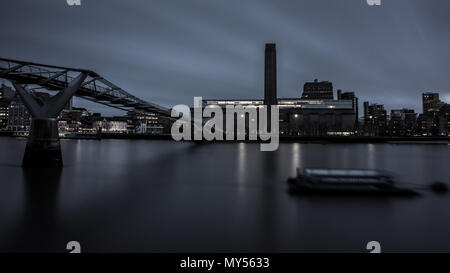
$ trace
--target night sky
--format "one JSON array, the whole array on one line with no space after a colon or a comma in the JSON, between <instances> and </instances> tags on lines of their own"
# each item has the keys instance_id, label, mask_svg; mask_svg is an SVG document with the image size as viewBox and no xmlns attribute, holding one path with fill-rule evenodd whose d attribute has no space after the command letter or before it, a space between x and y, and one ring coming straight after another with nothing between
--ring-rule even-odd
<instances>
[{"instance_id":1,"label":"night sky","mask_svg":"<svg viewBox=\"0 0 450 273\"><path fill-rule=\"evenodd\" d=\"M300 97L304 82L315 79L332 81L336 90L355 91L360 100L385 104L388 109L408 107L421 112L421 92L440 91L442 100L450 103L450 0L382 0L381 8L368 6L365 0L166 0L82 0L81 7L69 7L64 0L1 0L0 5L1 20L0 37L0 57L94 70L112 82L140 98L169 107L178 104L192 104L194 95L209 98L252 98L259 99L263 98L264 44L271 41L277 44L278 58L278 97ZM108 114L118 113L97 104L84 103L79 98L75 104Z\"/></svg>"}]
</instances>

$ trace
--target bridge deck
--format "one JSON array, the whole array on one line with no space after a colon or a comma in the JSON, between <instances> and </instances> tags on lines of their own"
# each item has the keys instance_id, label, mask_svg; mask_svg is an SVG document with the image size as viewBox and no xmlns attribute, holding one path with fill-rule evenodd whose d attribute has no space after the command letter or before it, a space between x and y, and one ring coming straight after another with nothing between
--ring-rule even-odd
<instances>
[{"instance_id":1,"label":"bridge deck","mask_svg":"<svg viewBox=\"0 0 450 273\"><path fill-rule=\"evenodd\" d=\"M24 84L38 86L31 89L44 89L52 91L58 91L66 88L71 81L81 72L85 72L88 76L75 95L84 99L126 111L133 110L155 113L165 117L170 117L170 111L166 108L153 103L150 103L132 95L119 87L108 81L95 72L89 70L56 66L15 60L10 59L0 58L0 78L11 80Z\"/></svg>"}]
</instances>

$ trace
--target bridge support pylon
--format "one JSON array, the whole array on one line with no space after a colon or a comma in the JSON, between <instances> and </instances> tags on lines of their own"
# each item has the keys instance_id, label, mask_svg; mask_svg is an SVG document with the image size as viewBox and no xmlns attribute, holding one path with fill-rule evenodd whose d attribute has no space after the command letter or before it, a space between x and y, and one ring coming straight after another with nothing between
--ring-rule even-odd
<instances>
[{"instance_id":1,"label":"bridge support pylon","mask_svg":"<svg viewBox=\"0 0 450 273\"><path fill-rule=\"evenodd\" d=\"M82 73L68 85L68 87L62 90L48 101L43 101L17 83L13 82L14 87L22 99L32 117L32 121L24 156L22 166L26 168L62 168L63 162L60 144L57 117L64 107L79 88L86 78L86 74Z\"/></svg>"},{"instance_id":2,"label":"bridge support pylon","mask_svg":"<svg viewBox=\"0 0 450 273\"><path fill-rule=\"evenodd\" d=\"M58 123L57 119L35 119L33 118L30 130L22 164L26 168L30 167L53 168L61 168L63 164L58 128Z\"/></svg>"}]
</instances>

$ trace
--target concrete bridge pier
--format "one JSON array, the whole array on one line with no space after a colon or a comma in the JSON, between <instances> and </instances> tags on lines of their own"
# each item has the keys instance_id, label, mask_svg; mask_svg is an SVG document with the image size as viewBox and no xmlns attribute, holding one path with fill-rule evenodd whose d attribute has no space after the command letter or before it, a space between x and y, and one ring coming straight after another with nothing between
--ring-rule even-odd
<instances>
[{"instance_id":1,"label":"concrete bridge pier","mask_svg":"<svg viewBox=\"0 0 450 273\"><path fill-rule=\"evenodd\" d=\"M33 118L22 164L26 168L32 167L49 168L61 168L63 165L62 155L60 145L57 119L53 118L45 119L35 119Z\"/></svg>"},{"instance_id":2,"label":"concrete bridge pier","mask_svg":"<svg viewBox=\"0 0 450 273\"><path fill-rule=\"evenodd\" d=\"M26 168L62 168L63 162L60 144L57 117L71 98L80 87L87 75L81 72L78 77L72 81L66 89L62 90L48 101L43 101L17 83L13 82L14 87L22 99L32 117L32 121L24 156L22 166Z\"/></svg>"}]
</instances>

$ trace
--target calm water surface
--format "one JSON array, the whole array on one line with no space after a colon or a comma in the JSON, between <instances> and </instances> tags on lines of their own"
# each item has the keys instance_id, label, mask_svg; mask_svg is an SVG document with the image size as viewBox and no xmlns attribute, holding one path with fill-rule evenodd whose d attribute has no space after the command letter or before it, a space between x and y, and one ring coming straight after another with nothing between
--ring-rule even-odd
<instances>
[{"instance_id":1,"label":"calm water surface","mask_svg":"<svg viewBox=\"0 0 450 273\"><path fill-rule=\"evenodd\" d=\"M450 252L450 195L438 195L426 192L418 198L358 197L303 197L288 195L285 179L295 174L296 167L331 168L374 168L395 172L402 181L425 184L438 180L450 182L450 145L335 144L282 144L276 153L259 152L259 144L214 144L200 145L167 141L89 140L62 140L62 147L65 166L61 172L37 170L24 171L20 166L26 139L0 138L0 251L56 251L65 252L66 243L73 240L80 241L83 252L241 252L364 251L367 241L377 240L381 242L383 252Z\"/></svg>"}]
</instances>

